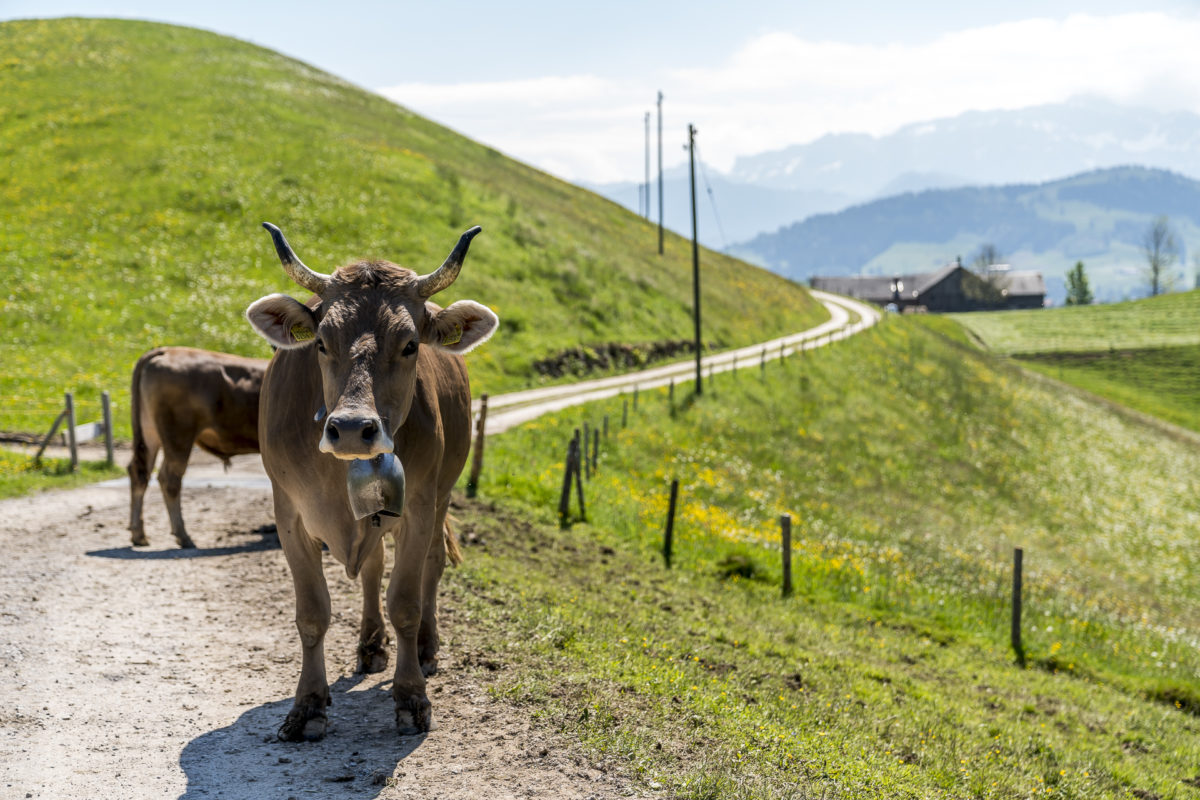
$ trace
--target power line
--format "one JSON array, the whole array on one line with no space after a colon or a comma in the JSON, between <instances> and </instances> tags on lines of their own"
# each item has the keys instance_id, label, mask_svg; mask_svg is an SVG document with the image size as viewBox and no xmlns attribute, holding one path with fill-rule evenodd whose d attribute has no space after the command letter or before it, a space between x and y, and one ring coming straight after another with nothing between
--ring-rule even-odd
<instances>
[{"instance_id":1,"label":"power line","mask_svg":"<svg viewBox=\"0 0 1200 800\"><path fill-rule=\"evenodd\" d=\"M697 159L701 168L701 172L710 201L715 219L722 242L722 251L728 250L728 245L715 201L715 196L708 178L706 169L701 155L697 151Z\"/></svg>"}]
</instances>

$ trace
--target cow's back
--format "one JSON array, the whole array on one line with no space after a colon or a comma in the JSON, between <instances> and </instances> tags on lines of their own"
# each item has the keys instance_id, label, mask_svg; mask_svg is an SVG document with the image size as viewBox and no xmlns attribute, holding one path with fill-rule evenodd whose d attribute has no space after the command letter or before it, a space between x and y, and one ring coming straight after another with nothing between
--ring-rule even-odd
<instances>
[{"instance_id":1,"label":"cow's back","mask_svg":"<svg viewBox=\"0 0 1200 800\"><path fill-rule=\"evenodd\" d=\"M185 347L163 347L148 352L139 362L138 392L142 425L153 424L160 439L169 440L176 431L195 435L195 444L224 459L234 455L259 452L258 417L263 376L268 362L264 360Z\"/></svg>"}]
</instances>

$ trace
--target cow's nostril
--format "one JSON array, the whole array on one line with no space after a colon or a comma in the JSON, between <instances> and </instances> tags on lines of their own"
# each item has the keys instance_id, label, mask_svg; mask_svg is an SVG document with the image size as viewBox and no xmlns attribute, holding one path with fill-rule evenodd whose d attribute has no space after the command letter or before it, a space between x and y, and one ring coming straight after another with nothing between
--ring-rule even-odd
<instances>
[{"instance_id":1,"label":"cow's nostril","mask_svg":"<svg viewBox=\"0 0 1200 800\"><path fill-rule=\"evenodd\" d=\"M362 437L365 442L371 442L376 436L378 432L378 429L374 423L367 423L362 432Z\"/></svg>"},{"instance_id":2,"label":"cow's nostril","mask_svg":"<svg viewBox=\"0 0 1200 800\"><path fill-rule=\"evenodd\" d=\"M330 441L335 442L341 437L337 427L332 420L326 427L326 433Z\"/></svg>"}]
</instances>

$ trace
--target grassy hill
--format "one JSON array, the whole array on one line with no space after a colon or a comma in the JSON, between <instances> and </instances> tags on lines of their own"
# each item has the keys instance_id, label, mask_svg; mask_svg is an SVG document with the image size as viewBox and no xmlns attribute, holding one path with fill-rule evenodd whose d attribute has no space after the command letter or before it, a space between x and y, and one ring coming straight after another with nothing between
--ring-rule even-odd
<instances>
[{"instance_id":1,"label":"grassy hill","mask_svg":"<svg viewBox=\"0 0 1200 800\"><path fill-rule=\"evenodd\" d=\"M1123 303L1026 311L949 315L996 352L1016 356L1031 368L1073 384L1111 400L1200 432L1200 290Z\"/></svg>"},{"instance_id":2,"label":"grassy hill","mask_svg":"<svg viewBox=\"0 0 1200 800\"><path fill-rule=\"evenodd\" d=\"M1200 695L1200 549L1194 536L1200 456L1195 448L1059 388L954 338L948 320L896 319L817 354L719 377L700 402L669 407L665 393L643 393L638 411L602 445L598 473L586 486L588 522L559 533L554 525L566 440L581 421L620 420L621 399L561 413L505 434L489 445L480 506L466 511L467 564L448 579L472 617L471 631L451 634L492 642L510 697L539 706L550 719L686 798L878 797L1196 797ZM1008 645L1012 547L1025 549L1025 669L1016 665ZM796 597L779 598L778 516L792 514ZM659 551L671 478L681 483L673 570L663 569Z\"/></svg>"},{"instance_id":3,"label":"grassy hill","mask_svg":"<svg viewBox=\"0 0 1200 800\"><path fill-rule=\"evenodd\" d=\"M660 258L653 226L616 205L503 156L357 87L276 53L216 34L159 24L129 21L63 19L0 24L0 89L5 109L0 125L0 203L7 214L0 232L0 310L7 332L0 345L0 391L6 399L0 429L45 430L66 389L76 390L82 419L98 418L98 393L108 388L117 402L118 432L128 433L128 379L135 358L153 345L184 344L246 354L269 354L240 315L249 302L273 290L304 294L284 277L260 222L275 221L309 265L326 272L356 257L382 257L426 272L438 266L465 227L483 225L461 278L439 301L471 297L494 307L503 322L496 338L469 359L476 391L500 391L534 382L530 363L571 347L610 342L637 344L690 337L690 244L671 235ZM799 286L726 257L706 252L702 258L706 344L714 348L742 344L809 326L828 316Z\"/></svg>"}]
</instances>

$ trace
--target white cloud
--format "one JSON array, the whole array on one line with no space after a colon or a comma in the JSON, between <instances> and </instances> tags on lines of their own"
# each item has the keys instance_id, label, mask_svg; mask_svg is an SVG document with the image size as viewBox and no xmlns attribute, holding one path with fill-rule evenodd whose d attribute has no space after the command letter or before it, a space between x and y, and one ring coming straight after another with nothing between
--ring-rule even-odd
<instances>
[{"instance_id":1,"label":"white cloud","mask_svg":"<svg viewBox=\"0 0 1200 800\"><path fill-rule=\"evenodd\" d=\"M697 124L703 156L715 167L727 170L734 158L804 142L829 132L850 131L884 134L910 122L954 115L970 109L1011 109L1065 100L1081 93L1161 109L1200 109L1200 19L1149 12L1107 16L1074 15L1061 19L1030 19L946 33L923 43L876 45L807 40L790 32L771 33L751 40L720 63L665 72L652 79L657 85L585 75L447 85L409 84L382 89L382 93L409 107L528 162L571 179L600 181L641 179L643 113L652 108L656 88L665 91L664 156L669 165L681 163L686 122Z\"/></svg>"}]
</instances>

